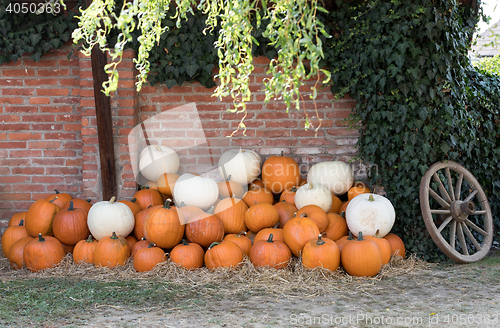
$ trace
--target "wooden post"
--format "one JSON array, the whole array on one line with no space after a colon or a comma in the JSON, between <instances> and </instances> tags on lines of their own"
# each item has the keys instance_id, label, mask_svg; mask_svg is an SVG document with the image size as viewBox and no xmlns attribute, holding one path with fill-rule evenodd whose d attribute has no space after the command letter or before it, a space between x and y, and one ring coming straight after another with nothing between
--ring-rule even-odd
<instances>
[{"instance_id":1,"label":"wooden post","mask_svg":"<svg viewBox=\"0 0 500 328\"><path fill-rule=\"evenodd\" d=\"M107 62L107 57L105 53L101 51L97 45L92 50L91 57L92 69L94 84L94 93L96 113L99 150L101 174L103 200L108 200L112 197L117 195L117 189L115 163L113 135L112 117L111 112L110 97L105 95L102 91L102 83L107 81L108 77L104 69Z\"/></svg>"}]
</instances>

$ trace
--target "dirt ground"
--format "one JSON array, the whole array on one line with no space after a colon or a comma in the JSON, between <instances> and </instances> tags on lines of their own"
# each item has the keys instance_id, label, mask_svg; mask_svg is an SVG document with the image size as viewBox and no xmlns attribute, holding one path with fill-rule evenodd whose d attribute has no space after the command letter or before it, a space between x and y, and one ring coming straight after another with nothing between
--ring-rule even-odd
<instances>
[{"instance_id":1,"label":"dirt ground","mask_svg":"<svg viewBox=\"0 0 500 328\"><path fill-rule=\"evenodd\" d=\"M162 288L172 296L167 299L139 296L136 303L118 299L114 302L98 301L90 305L81 305L81 311L73 311L69 316L61 317L53 316L45 323L29 321L29 315L25 318L26 326L57 327L476 327L500 327L500 250L493 250L487 258L479 262L465 265L447 264L433 264L408 261L393 265L392 269L374 278L352 278L341 272L330 276L316 272L313 276L302 272L282 274L269 271L262 274L274 276L259 281L254 272L244 272L229 276L187 276L180 278L173 275L165 275L165 284L161 283L152 288ZM40 274L17 272L8 268L5 259L0 264L0 282L6 287L0 288L0 299L10 289L9 284L14 280L33 278ZM40 277L78 275L72 265L60 272L50 272ZM78 296L62 300L76 307L86 297ZM93 275L94 268L85 268L97 280L101 279L98 273ZM40 288L45 289L44 284L40 279ZM137 279L136 275L129 279Z\"/></svg>"}]
</instances>

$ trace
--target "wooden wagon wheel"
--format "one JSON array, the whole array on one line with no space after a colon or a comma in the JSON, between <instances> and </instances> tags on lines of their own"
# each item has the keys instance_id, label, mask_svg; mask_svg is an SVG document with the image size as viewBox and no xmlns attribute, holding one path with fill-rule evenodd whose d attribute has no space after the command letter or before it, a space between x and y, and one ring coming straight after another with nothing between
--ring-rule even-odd
<instances>
[{"instance_id":1,"label":"wooden wagon wheel","mask_svg":"<svg viewBox=\"0 0 500 328\"><path fill-rule=\"evenodd\" d=\"M493 238L493 222L491 210L485 193L476 179L468 170L458 163L451 161L444 161L433 164L422 178L420 186L420 204L422 213L427 229L435 243L442 252L457 263L469 263L478 261L485 257L491 247Z\"/></svg>"}]
</instances>

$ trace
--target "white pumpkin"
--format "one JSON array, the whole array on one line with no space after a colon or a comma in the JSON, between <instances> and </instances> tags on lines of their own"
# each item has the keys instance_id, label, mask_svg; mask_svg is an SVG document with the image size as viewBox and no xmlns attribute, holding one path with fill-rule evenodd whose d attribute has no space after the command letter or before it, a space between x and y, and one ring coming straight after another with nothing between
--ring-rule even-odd
<instances>
[{"instance_id":1,"label":"white pumpkin","mask_svg":"<svg viewBox=\"0 0 500 328\"><path fill-rule=\"evenodd\" d=\"M221 175L226 180L229 176L231 180L237 182L243 185L246 185L255 180L261 172L262 160L259 154L253 151L240 149L241 150L230 150L225 152L219 159L218 168Z\"/></svg>"},{"instance_id":2,"label":"white pumpkin","mask_svg":"<svg viewBox=\"0 0 500 328\"><path fill-rule=\"evenodd\" d=\"M352 186L354 181L354 174L351 168L347 163L340 161L330 161L328 162L323 162L313 165L309 171L307 177L307 182L320 183L329 189L332 194L337 196L345 194Z\"/></svg>"},{"instance_id":3,"label":"white pumpkin","mask_svg":"<svg viewBox=\"0 0 500 328\"><path fill-rule=\"evenodd\" d=\"M332 196L330 192L326 187L321 184L317 183L307 183L298 189L295 195L295 205L297 209L299 209L307 205L316 205L322 208L326 212L331 208L332 204Z\"/></svg>"},{"instance_id":4,"label":"white pumpkin","mask_svg":"<svg viewBox=\"0 0 500 328\"><path fill-rule=\"evenodd\" d=\"M117 236L127 237L133 230L135 223L134 215L130 208L126 204L119 202L115 202L115 197L112 197L110 201L101 201L94 204L89 210L87 218L87 224L92 235L95 239L99 240L105 237L111 236L114 231Z\"/></svg>"},{"instance_id":5,"label":"white pumpkin","mask_svg":"<svg viewBox=\"0 0 500 328\"><path fill-rule=\"evenodd\" d=\"M139 156L139 170L144 177L150 181L157 181L160 176L165 173L175 173L179 170L180 162L178 154L171 148L159 145L150 145L142 150Z\"/></svg>"},{"instance_id":6,"label":"white pumpkin","mask_svg":"<svg viewBox=\"0 0 500 328\"><path fill-rule=\"evenodd\" d=\"M205 178L188 173L186 173L179 177L174 186L173 196L177 205L183 203L187 206L196 206L206 211L216 203L219 195L219 189L217 184L213 179Z\"/></svg>"},{"instance_id":7,"label":"white pumpkin","mask_svg":"<svg viewBox=\"0 0 500 328\"><path fill-rule=\"evenodd\" d=\"M364 194L361 194L353 198L349 203L346 209L346 220L349 230L357 237L360 231L365 235L369 235L374 236L378 232L378 237L383 237L389 233L393 226L395 221L395 211L393 206L387 198L375 194L368 193Z\"/></svg>"}]
</instances>

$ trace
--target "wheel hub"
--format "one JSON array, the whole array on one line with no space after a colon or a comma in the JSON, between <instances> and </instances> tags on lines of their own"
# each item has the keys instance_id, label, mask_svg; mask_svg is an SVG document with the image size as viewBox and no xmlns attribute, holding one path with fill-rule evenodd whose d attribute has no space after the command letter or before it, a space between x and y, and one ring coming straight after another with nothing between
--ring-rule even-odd
<instances>
[{"instance_id":1,"label":"wheel hub","mask_svg":"<svg viewBox=\"0 0 500 328\"><path fill-rule=\"evenodd\" d=\"M454 220L455 220L460 223L465 221L469 215L473 215L475 213L476 209L474 202L470 201L466 202L458 200L456 201L451 202L450 207L451 214Z\"/></svg>"}]
</instances>

